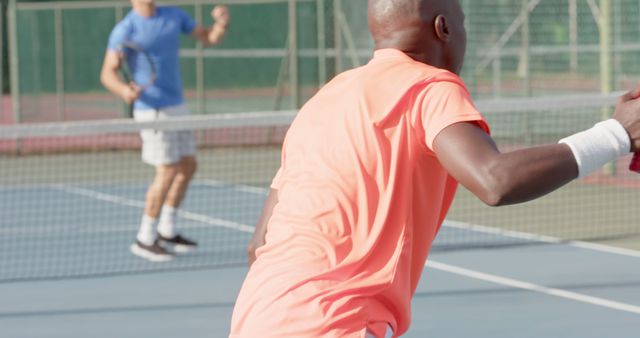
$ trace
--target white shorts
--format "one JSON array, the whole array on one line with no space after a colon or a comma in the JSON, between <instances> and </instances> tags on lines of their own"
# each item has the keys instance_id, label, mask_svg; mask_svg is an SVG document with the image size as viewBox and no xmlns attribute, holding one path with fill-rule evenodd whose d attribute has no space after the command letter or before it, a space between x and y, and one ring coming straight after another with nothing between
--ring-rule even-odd
<instances>
[{"instance_id":1,"label":"white shorts","mask_svg":"<svg viewBox=\"0 0 640 338\"><path fill-rule=\"evenodd\" d=\"M146 163L155 166L177 164L183 157L195 156L196 152L196 142L194 133L190 130L180 131L164 131L148 130L144 129L140 134L143 142L142 149L142 160ZM159 119L168 119L172 117L184 116L190 114L185 105L179 105L170 107L162 108L157 110L153 109L137 110L134 111L134 117L136 121L149 121Z\"/></svg>"}]
</instances>

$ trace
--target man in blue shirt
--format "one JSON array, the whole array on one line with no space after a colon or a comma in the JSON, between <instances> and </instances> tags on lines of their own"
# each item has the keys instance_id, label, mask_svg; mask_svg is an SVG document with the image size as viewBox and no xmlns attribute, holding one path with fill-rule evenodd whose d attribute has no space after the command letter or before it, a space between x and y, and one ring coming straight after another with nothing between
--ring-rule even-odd
<instances>
[{"instance_id":1,"label":"man in blue shirt","mask_svg":"<svg viewBox=\"0 0 640 338\"><path fill-rule=\"evenodd\" d=\"M229 18L228 9L224 6L216 6L211 13L215 23L210 27L201 27L186 13L177 7L167 6L156 6L153 0L132 0L132 10L114 28L110 36L101 74L101 82L108 90L122 98L128 104L134 103L134 118L139 121L170 118L189 114L184 102L179 66L179 43L181 34L189 35L206 45L213 45L220 42L225 33ZM195 158L196 146L192 131L161 131L145 130L140 133L143 141L142 160L155 167L155 177L146 194L144 213L136 241L130 248L134 254L153 261L166 261L172 258L174 252L183 252L195 249L197 243L180 235L176 230L176 218L178 209L197 166ZM126 61L132 73L132 83L126 83L118 76L124 52L129 53ZM135 51L124 50L126 45L134 45L148 54L148 60ZM151 84L152 71L147 62L152 62L157 78ZM141 88L140 83L151 83Z\"/></svg>"}]
</instances>

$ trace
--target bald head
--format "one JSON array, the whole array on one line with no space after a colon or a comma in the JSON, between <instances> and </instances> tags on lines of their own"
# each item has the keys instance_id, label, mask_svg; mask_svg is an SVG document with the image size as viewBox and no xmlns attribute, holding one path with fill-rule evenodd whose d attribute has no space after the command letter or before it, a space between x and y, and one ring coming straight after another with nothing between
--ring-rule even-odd
<instances>
[{"instance_id":1,"label":"bald head","mask_svg":"<svg viewBox=\"0 0 640 338\"><path fill-rule=\"evenodd\" d=\"M368 10L369 20L369 28L375 40L383 39L387 36L399 30L419 25L422 21L419 12L421 3L425 0L369 0L369 6Z\"/></svg>"},{"instance_id":2,"label":"bald head","mask_svg":"<svg viewBox=\"0 0 640 338\"><path fill-rule=\"evenodd\" d=\"M400 25L407 20L417 20L419 17L418 12L420 8L420 3L423 1L417 0L369 0L369 19L377 25L386 24Z\"/></svg>"},{"instance_id":3,"label":"bald head","mask_svg":"<svg viewBox=\"0 0 640 338\"><path fill-rule=\"evenodd\" d=\"M458 0L369 0L368 16L369 28L376 45L376 49L391 48L401 50L417 60L435 66L448 69L457 73L460 70L466 44L466 34L464 30L464 17Z\"/></svg>"}]
</instances>

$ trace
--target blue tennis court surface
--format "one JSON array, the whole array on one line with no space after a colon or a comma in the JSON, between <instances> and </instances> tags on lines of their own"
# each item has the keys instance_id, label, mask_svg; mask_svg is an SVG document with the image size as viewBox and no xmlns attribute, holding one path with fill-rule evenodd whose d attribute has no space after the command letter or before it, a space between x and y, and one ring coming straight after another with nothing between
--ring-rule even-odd
<instances>
[{"instance_id":1,"label":"blue tennis court surface","mask_svg":"<svg viewBox=\"0 0 640 338\"><path fill-rule=\"evenodd\" d=\"M0 188L0 202L5 204L17 199L29 201L24 209L6 209L0 231L0 276L20 280L20 276L42 276L44 280L0 283L0 337L142 337L227 337L234 301L247 269L243 266L210 269L207 262L213 258L236 266L246 259L241 249L248 240L264 199L264 189L199 180L192 187L180 218L185 232L197 235L202 245L197 253L180 257L167 265L146 262L130 254L128 248L136 233L146 184L16 186ZM413 301L413 325L405 337L638 337L640 324L640 252L574 242L559 242L552 239L490 230L472 225L450 222L443 229L439 241L461 236L502 240L512 244L464 250L436 250L432 255ZM50 280L45 277L80 276L91 278ZM130 273L179 269L186 270L146 274ZM52 213L48 208L64 208L70 212Z\"/></svg>"}]
</instances>

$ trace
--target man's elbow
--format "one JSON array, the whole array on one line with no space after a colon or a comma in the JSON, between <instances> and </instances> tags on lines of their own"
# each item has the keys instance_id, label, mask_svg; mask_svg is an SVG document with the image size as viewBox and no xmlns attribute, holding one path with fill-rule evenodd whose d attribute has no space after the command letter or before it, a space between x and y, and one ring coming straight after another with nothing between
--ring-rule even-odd
<instances>
[{"instance_id":1,"label":"man's elbow","mask_svg":"<svg viewBox=\"0 0 640 338\"><path fill-rule=\"evenodd\" d=\"M513 194L514 186L511 181L508 173L492 170L487 170L485 173L481 174L476 185L477 187L473 193L485 204L492 207L504 206L510 204L509 202Z\"/></svg>"},{"instance_id":2,"label":"man's elbow","mask_svg":"<svg viewBox=\"0 0 640 338\"><path fill-rule=\"evenodd\" d=\"M191 37L194 39L204 47L206 47L210 45L209 31L207 30L202 30L196 29L193 33L192 31Z\"/></svg>"},{"instance_id":3,"label":"man's elbow","mask_svg":"<svg viewBox=\"0 0 640 338\"><path fill-rule=\"evenodd\" d=\"M506 201L507 201L506 195L498 193L491 191L489 191L481 197L482 196L478 196L482 202L488 206L493 207L497 207L507 205Z\"/></svg>"},{"instance_id":4,"label":"man's elbow","mask_svg":"<svg viewBox=\"0 0 640 338\"><path fill-rule=\"evenodd\" d=\"M109 86L110 80L109 82L110 77L109 75L109 71L103 68L100 74L100 83L106 88L110 87Z\"/></svg>"},{"instance_id":5,"label":"man's elbow","mask_svg":"<svg viewBox=\"0 0 640 338\"><path fill-rule=\"evenodd\" d=\"M489 186L481 191L473 192L482 202L488 206L495 207L503 206L509 203L505 203L508 199L507 197L508 195L502 192L498 187Z\"/></svg>"}]
</instances>

